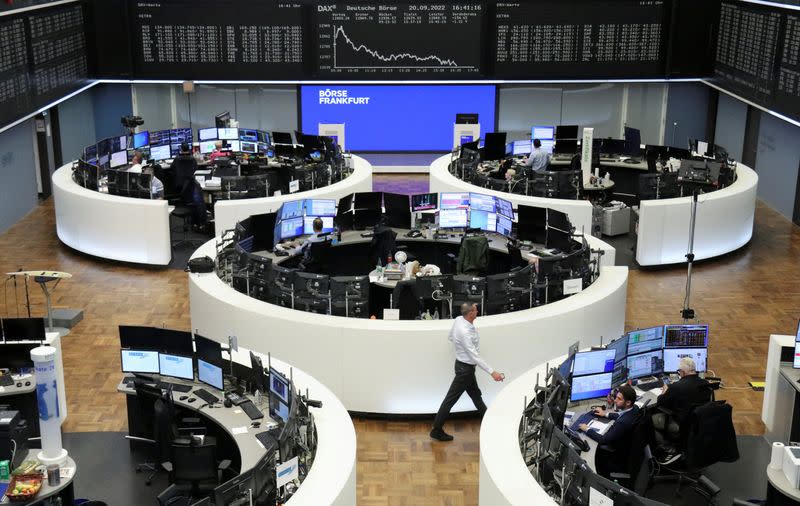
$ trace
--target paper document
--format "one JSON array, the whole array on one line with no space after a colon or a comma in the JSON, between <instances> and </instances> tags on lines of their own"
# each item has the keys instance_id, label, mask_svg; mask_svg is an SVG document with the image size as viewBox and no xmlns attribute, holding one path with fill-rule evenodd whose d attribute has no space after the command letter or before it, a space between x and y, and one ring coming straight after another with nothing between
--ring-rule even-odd
<instances>
[{"instance_id":1,"label":"paper document","mask_svg":"<svg viewBox=\"0 0 800 506\"><path fill-rule=\"evenodd\" d=\"M248 430L247 426L244 426L240 427L233 427L231 430L232 434L235 435L245 434L249 431Z\"/></svg>"},{"instance_id":2,"label":"paper document","mask_svg":"<svg viewBox=\"0 0 800 506\"><path fill-rule=\"evenodd\" d=\"M613 506L614 503L612 499L611 499L592 487L590 487L589 500L589 506Z\"/></svg>"},{"instance_id":3,"label":"paper document","mask_svg":"<svg viewBox=\"0 0 800 506\"><path fill-rule=\"evenodd\" d=\"M611 424L606 422L604 422L594 419L588 423L589 429L594 429L603 436L607 432Z\"/></svg>"}]
</instances>

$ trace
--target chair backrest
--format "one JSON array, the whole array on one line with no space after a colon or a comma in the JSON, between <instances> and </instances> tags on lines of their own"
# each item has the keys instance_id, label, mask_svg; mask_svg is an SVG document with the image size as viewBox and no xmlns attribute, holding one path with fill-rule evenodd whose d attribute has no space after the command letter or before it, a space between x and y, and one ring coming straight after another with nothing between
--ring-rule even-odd
<instances>
[{"instance_id":1,"label":"chair backrest","mask_svg":"<svg viewBox=\"0 0 800 506\"><path fill-rule=\"evenodd\" d=\"M151 438L155 439L154 432L155 421L154 412L154 403L161 398L161 391L158 387L147 385L142 379L134 378L134 386L137 396L137 402L139 410L140 418L145 424L145 437Z\"/></svg>"},{"instance_id":2,"label":"chair backrest","mask_svg":"<svg viewBox=\"0 0 800 506\"><path fill-rule=\"evenodd\" d=\"M390 228L380 225L376 227L372 240L372 257L377 260L379 260L382 266L386 265L388 257L394 255L396 251L396 245L395 241L396 233L392 230Z\"/></svg>"},{"instance_id":3,"label":"chair backrest","mask_svg":"<svg viewBox=\"0 0 800 506\"><path fill-rule=\"evenodd\" d=\"M523 266L527 265L527 262L523 260L520 248L509 243L507 244L507 248L509 256L509 271L516 267Z\"/></svg>"},{"instance_id":4,"label":"chair backrest","mask_svg":"<svg viewBox=\"0 0 800 506\"><path fill-rule=\"evenodd\" d=\"M330 249L332 245L331 241L326 240L312 243L309 246L308 252L303 262L306 272L315 273L327 273L326 267Z\"/></svg>"},{"instance_id":5,"label":"chair backrest","mask_svg":"<svg viewBox=\"0 0 800 506\"><path fill-rule=\"evenodd\" d=\"M732 407L724 401L711 401L694 409L689 416L689 431L686 443L686 457L687 467L694 469L699 469L707 467L717 462L732 462L738 460L739 456L737 441L732 419Z\"/></svg>"},{"instance_id":6,"label":"chair backrest","mask_svg":"<svg viewBox=\"0 0 800 506\"><path fill-rule=\"evenodd\" d=\"M188 444L176 441L171 444L171 461L173 465L173 478L176 483L187 483L196 484L202 482L218 482L217 465L217 451L216 442L207 437L202 444Z\"/></svg>"},{"instance_id":7,"label":"chair backrest","mask_svg":"<svg viewBox=\"0 0 800 506\"><path fill-rule=\"evenodd\" d=\"M488 240L485 235L475 235L471 236L465 236L462 240L459 253L457 268L457 274L469 273L479 275L484 275L488 266L489 256L489 245Z\"/></svg>"},{"instance_id":8,"label":"chair backrest","mask_svg":"<svg viewBox=\"0 0 800 506\"><path fill-rule=\"evenodd\" d=\"M159 448L160 457L162 462L170 461L170 446L178 434L174 417L174 413L169 402L163 398L158 398L154 404L154 438Z\"/></svg>"},{"instance_id":9,"label":"chair backrest","mask_svg":"<svg viewBox=\"0 0 800 506\"><path fill-rule=\"evenodd\" d=\"M651 420L651 417L646 408L639 410L632 432L630 435L630 441L629 454L626 467L627 472L630 476L629 482L625 486L638 494L643 495L649 485L650 477L649 469L652 462L652 457L649 446L649 442L654 440L654 432Z\"/></svg>"},{"instance_id":10,"label":"chair backrest","mask_svg":"<svg viewBox=\"0 0 800 506\"><path fill-rule=\"evenodd\" d=\"M400 310L400 320L413 320L418 316L419 310L419 302L416 296L416 279L398 281L392 293L392 307Z\"/></svg>"}]
</instances>

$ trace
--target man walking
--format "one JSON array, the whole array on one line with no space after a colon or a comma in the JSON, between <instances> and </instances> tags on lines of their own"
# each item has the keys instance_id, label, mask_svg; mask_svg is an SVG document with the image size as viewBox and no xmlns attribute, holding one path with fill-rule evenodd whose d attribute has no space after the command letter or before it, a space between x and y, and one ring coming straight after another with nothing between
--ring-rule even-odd
<instances>
[{"instance_id":1,"label":"man walking","mask_svg":"<svg viewBox=\"0 0 800 506\"><path fill-rule=\"evenodd\" d=\"M443 426L452 408L466 390L482 417L487 408L482 399L475 375L475 369L476 365L491 375L495 381L503 381L504 375L493 370L479 354L479 336L474 326L474 322L478 314L477 304L463 304L461 308L462 316L455 319L448 338L454 344L455 358L455 376L434 420L433 427L430 433L431 438L441 441L452 441L454 437L443 431Z\"/></svg>"}]
</instances>

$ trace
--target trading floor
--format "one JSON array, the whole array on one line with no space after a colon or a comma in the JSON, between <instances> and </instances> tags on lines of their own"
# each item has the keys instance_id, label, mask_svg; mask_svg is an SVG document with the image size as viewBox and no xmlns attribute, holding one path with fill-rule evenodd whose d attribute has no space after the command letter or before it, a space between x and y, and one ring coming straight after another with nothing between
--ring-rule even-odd
<instances>
[{"instance_id":1,"label":"trading floor","mask_svg":"<svg viewBox=\"0 0 800 506\"><path fill-rule=\"evenodd\" d=\"M127 426L125 399L115 391L119 382L119 343L117 328L119 324L148 325L182 329L190 327L187 275L182 270L136 267L84 256L62 245L57 239L52 199L48 199L0 237L0 272L9 272L28 265L72 273L80 282L66 283L54 292L55 307L82 307L86 317L62 340L69 414L63 432L126 432ZM730 254L694 266L691 305L715 333L710 343L711 369L724 380L724 389L717 394L732 404L736 435L761 435L764 430L761 421L762 393L750 389L748 381L763 381L769 334L790 334L800 315L800 228L760 201L756 210L753 238L748 245ZM357 492L359 505L473 505L478 503L479 421L473 418L458 418L449 427L457 440L447 445L429 438L430 419L410 420L354 419L357 436ZM677 320L685 292L686 272L684 265L630 271L625 328L646 327L653 322ZM407 185L416 188L426 185L427 174L376 177L375 191L385 184L391 184L394 191ZM43 314L44 301L37 290L30 291L34 313ZM13 291L7 288L5 303L14 308Z\"/></svg>"}]
</instances>

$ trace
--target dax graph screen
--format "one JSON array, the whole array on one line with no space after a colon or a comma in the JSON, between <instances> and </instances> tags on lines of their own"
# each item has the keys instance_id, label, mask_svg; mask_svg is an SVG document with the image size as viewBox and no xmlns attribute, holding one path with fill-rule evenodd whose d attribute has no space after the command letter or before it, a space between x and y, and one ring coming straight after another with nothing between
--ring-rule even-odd
<instances>
[{"instance_id":1,"label":"dax graph screen","mask_svg":"<svg viewBox=\"0 0 800 506\"><path fill-rule=\"evenodd\" d=\"M318 69L317 76L323 78L356 75L383 79L434 78L458 78L481 76L483 11L482 2L461 2L453 3L337 2L317 4Z\"/></svg>"}]
</instances>

